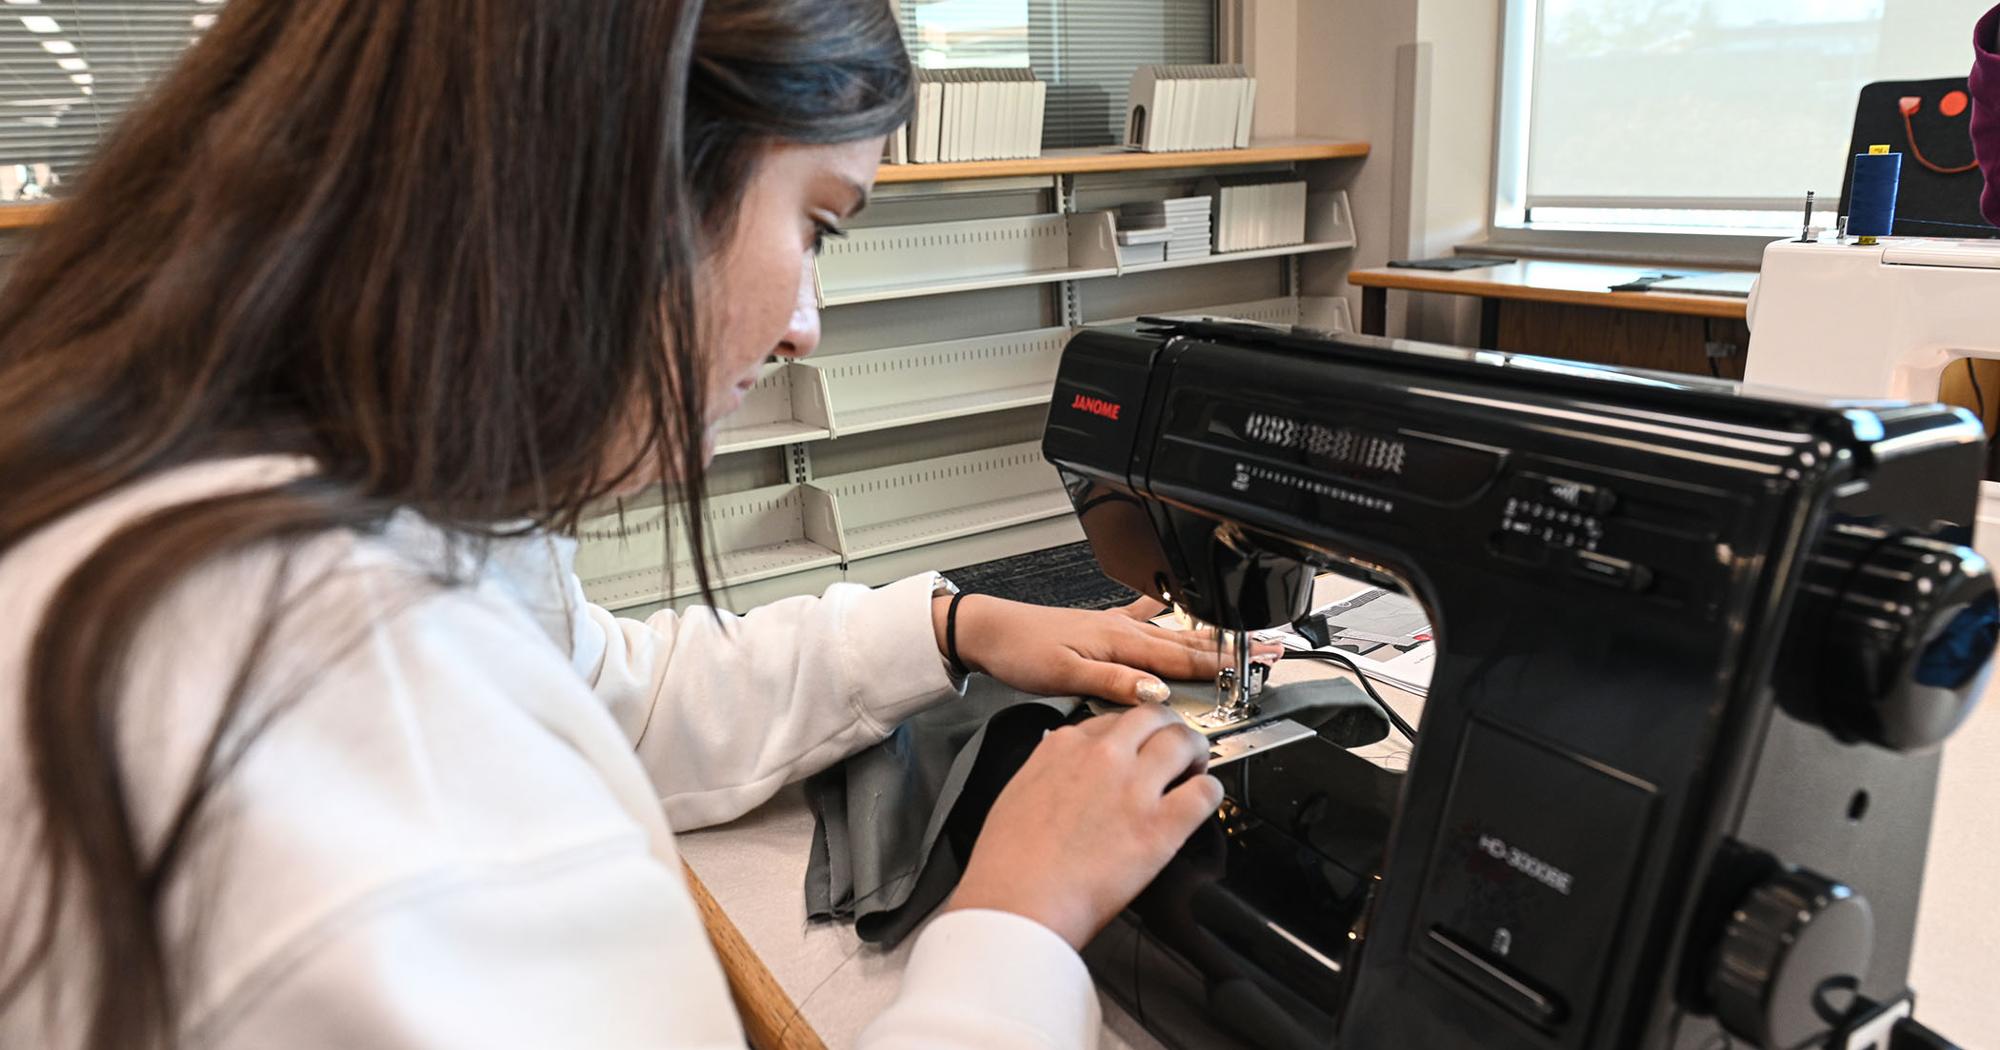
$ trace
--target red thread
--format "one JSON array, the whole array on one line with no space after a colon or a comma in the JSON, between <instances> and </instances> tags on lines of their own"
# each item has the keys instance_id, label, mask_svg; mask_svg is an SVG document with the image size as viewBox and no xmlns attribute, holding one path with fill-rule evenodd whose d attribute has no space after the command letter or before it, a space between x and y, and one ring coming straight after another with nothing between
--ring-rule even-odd
<instances>
[{"instance_id":1,"label":"red thread","mask_svg":"<svg viewBox=\"0 0 2000 1050\"><path fill-rule=\"evenodd\" d=\"M1943 167L1929 160L1923 153L1917 141L1912 122L1912 108L1906 104L1914 100L1905 98L1902 115L1913 156L1924 167L1938 174L1953 175L1973 171L1977 166L1977 161L1970 162L1961 166L1950 168Z\"/></svg>"}]
</instances>

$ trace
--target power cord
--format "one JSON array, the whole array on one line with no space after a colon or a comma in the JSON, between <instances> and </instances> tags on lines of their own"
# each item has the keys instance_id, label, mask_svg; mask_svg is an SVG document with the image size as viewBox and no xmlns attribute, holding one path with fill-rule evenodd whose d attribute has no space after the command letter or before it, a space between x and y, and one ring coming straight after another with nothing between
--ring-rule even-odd
<instances>
[{"instance_id":1,"label":"power cord","mask_svg":"<svg viewBox=\"0 0 2000 1050\"><path fill-rule=\"evenodd\" d=\"M1970 384L1982 426L1986 424L1986 403L1973 358L1963 358L1967 378Z\"/></svg>"},{"instance_id":2,"label":"power cord","mask_svg":"<svg viewBox=\"0 0 2000 1050\"><path fill-rule=\"evenodd\" d=\"M1355 662L1346 656L1335 651L1317 650L1289 650L1282 654L1281 659L1296 659L1332 663L1343 667L1352 672L1360 686L1368 696L1383 712L1394 727L1414 745L1417 740L1417 732L1376 691L1371 681Z\"/></svg>"}]
</instances>

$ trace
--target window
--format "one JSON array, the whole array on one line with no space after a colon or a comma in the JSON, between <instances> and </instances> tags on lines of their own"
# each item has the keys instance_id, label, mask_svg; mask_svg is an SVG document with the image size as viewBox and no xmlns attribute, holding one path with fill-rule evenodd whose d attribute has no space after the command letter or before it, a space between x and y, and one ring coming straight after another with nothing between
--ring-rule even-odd
<instances>
[{"instance_id":1,"label":"window","mask_svg":"<svg viewBox=\"0 0 2000 1050\"><path fill-rule=\"evenodd\" d=\"M901 0L903 30L917 65L927 68L1032 66L1038 78L1050 82L1042 139L1045 148L1106 145L1120 140L1131 74L1137 66L1160 63L1206 64L1215 61L1215 0Z\"/></svg>"},{"instance_id":2,"label":"window","mask_svg":"<svg viewBox=\"0 0 2000 1050\"><path fill-rule=\"evenodd\" d=\"M1843 182L1857 93L1870 81L1961 76L1972 66L1971 27L1993 0L1509 0L1506 51L1503 60L1501 147L1496 226L1607 227L1752 232L1797 229L1805 193L1814 190L1829 212Z\"/></svg>"},{"instance_id":3,"label":"window","mask_svg":"<svg viewBox=\"0 0 2000 1050\"><path fill-rule=\"evenodd\" d=\"M56 194L63 182L73 179L95 148L100 138L215 16L220 0L5 0L0 5L0 201L31 200Z\"/></svg>"}]
</instances>

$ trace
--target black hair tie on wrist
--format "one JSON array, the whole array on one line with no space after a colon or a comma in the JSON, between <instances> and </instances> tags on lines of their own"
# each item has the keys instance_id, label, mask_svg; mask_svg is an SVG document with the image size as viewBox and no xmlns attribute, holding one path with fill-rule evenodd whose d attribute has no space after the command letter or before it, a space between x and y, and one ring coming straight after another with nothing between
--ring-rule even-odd
<instances>
[{"instance_id":1,"label":"black hair tie on wrist","mask_svg":"<svg viewBox=\"0 0 2000 1050\"><path fill-rule=\"evenodd\" d=\"M953 595L948 606L945 636L946 654L950 670L955 678L966 678L971 672L958 655L956 640L956 620L959 604L968 595L961 591Z\"/></svg>"}]
</instances>

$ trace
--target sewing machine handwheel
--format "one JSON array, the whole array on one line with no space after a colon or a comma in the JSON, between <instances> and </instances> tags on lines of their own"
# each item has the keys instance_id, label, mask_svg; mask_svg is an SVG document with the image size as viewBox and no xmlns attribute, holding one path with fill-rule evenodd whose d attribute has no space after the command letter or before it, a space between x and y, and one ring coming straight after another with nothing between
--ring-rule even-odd
<instances>
[{"instance_id":1,"label":"sewing machine handwheel","mask_svg":"<svg viewBox=\"0 0 2000 1050\"><path fill-rule=\"evenodd\" d=\"M1968 716L1989 674L2000 623L1993 580L1986 560L1967 547L1905 534L1875 543L1849 571L1820 654L1828 663L1824 677L1828 724L1838 733L1902 752L1938 746Z\"/></svg>"},{"instance_id":2,"label":"sewing machine handwheel","mask_svg":"<svg viewBox=\"0 0 2000 1050\"><path fill-rule=\"evenodd\" d=\"M1855 990L1866 971L1872 949L1873 915L1865 899L1847 886L1800 868L1773 873L1749 892L1730 916L1710 980L1709 990L1717 1017L1729 1031L1756 1047L1773 1049L1797 1047L1829 1026L1822 1012L1829 997Z\"/></svg>"}]
</instances>

